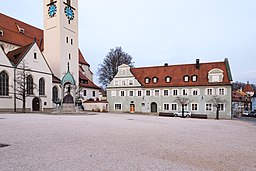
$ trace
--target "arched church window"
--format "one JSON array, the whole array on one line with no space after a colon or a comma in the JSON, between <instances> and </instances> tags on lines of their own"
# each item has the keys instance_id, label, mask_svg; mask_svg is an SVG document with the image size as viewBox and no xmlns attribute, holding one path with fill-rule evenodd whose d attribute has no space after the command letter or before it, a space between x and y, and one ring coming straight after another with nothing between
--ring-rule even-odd
<instances>
[{"instance_id":1,"label":"arched church window","mask_svg":"<svg viewBox=\"0 0 256 171\"><path fill-rule=\"evenodd\" d=\"M39 83L39 95L45 95L45 82L44 78L40 78Z\"/></svg>"},{"instance_id":2,"label":"arched church window","mask_svg":"<svg viewBox=\"0 0 256 171\"><path fill-rule=\"evenodd\" d=\"M32 95L33 93L33 88L34 90L33 83L33 79L31 75L30 74L27 78L27 93L28 95Z\"/></svg>"},{"instance_id":3,"label":"arched church window","mask_svg":"<svg viewBox=\"0 0 256 171\"><path fill-rule=\"evenodd\" d=\"M4 71L3 70L0 74L0 96L9 96L9 78L8 74Z\"/></svg>"},{"instance_id":4,"label":"arched church window","mask_svg":"<svg viewBox=\"0 0 256 171\"><path fill-rule=\"evenodd\" d=\"M52 96L53 102L57 102L58 100L58 89L55 85L52 90Z\"/></svg>"}]
</instances>

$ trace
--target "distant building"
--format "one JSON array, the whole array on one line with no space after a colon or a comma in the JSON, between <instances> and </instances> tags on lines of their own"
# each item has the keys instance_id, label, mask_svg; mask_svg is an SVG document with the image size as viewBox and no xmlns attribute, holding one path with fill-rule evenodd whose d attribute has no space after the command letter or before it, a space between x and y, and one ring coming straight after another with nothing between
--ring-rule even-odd
<instances>
[{"instance_id":1,"label":"distant building","mask_svg":"<svg viewBox=\"0 0 256 171\"><path fill-rule=\"evenodd\" d=\"M173 113L181 110L181 106L177 103L175 101L178 97L191 99L191 103L185 105L185 110L188 110L195 114L203 114L208 116L208 118L216 118L216 110L213 106L213 104L209 102L214 96L218 96L226 102L219 104L220 108L220 118L231 119L232 98L232 89L231 85L232 77L228 61L226 58L224 62L200 63L198 59L195 64L173 65L169 65L149 67L131 68L126 65L119 66L117 74L107 87L107 100L109 103L109 111L114 112L122 112L155 113L166 112Z\"/></svg>"}]
</instances>

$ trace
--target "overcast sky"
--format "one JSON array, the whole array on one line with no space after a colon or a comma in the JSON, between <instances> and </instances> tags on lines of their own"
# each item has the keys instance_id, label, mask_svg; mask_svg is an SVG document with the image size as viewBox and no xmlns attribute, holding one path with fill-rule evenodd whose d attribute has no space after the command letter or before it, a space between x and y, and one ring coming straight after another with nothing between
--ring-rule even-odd
<instances>
[{"instance_id":1,"label":"overcast sky","mask_svg":"<svg viewBox=\"0 0 256 171\"><path fill-rule=\"evenodd\" d=\"M231 68L234 81L250 81L250 83L256 83L256 67L255 63L256 57L256 0L151 0L79 0L79 45L87 61L90 63L96 79L97 79L97 68L111 48L121 46L125 52L129 53L133 58L136 67L162 65L165 63L173 64L194 63L198 57L202 62L215 61L222 61L227 57L230 62ZM30 24L43 29L43 0L1 0L0 12L23 21Z\"/></svg>"}]
</instances>

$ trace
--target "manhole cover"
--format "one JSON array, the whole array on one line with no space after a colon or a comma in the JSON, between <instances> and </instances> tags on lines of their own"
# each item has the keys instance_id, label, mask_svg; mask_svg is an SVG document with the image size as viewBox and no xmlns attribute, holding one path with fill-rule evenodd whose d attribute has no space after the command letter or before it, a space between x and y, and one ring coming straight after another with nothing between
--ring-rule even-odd
<instances>
[{"instance_id":1,"label":"manhole cover","mask_svg":"<svg viewBox=\"0 0 256 171\"><path fill-rule=\"evenodd\" d=\"M7 119L5 118L0 118L0 120L3 119Z\"/></svg>"},{"instance_id":2,"label":"manhole cover","mask_svg":"<svg viewBox=\"0 0 256 171\"><path fill-rule=\"evenodd\" d=\"M5 144L0 144L0 148L2 148L10 146L11 145Z\"/></svg>"},{"instance_id":3,"label":"manhole cover","mask_svg":"<svg viewBox=\"0 0 256 171\"><path fill-rule=\"evenodd\" d=\"M126 119L129 120L135 120L133 119Z\"/></svg>"}]
</instances>

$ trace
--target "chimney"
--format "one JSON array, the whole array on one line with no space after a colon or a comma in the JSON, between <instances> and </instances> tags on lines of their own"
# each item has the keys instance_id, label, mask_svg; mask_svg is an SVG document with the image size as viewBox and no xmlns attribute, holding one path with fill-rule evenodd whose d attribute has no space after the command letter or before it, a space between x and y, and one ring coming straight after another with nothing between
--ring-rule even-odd
<instances>
[{"instance_id":1,"label":"chimney","mask_svg":"<svg viewBox=\"0 0 256 171\"><path fill-rule=\"evenodd\" d=\"M196 59L196 69L200 69L200 59Z\"/></svg>"},{"instance_id":2,"label":"chimney","mask_svg":"<svg viewBox=\"0 0 256 171\"><path fill-rule=\"evenodd\" d=\"M165 63L164 66L167 67L168 65L168 63Z\"/></svg>"}]
</instances>

